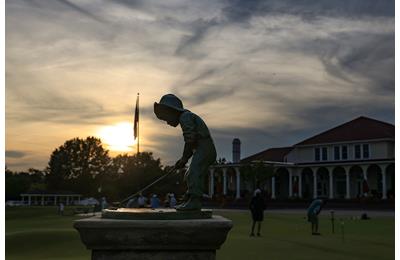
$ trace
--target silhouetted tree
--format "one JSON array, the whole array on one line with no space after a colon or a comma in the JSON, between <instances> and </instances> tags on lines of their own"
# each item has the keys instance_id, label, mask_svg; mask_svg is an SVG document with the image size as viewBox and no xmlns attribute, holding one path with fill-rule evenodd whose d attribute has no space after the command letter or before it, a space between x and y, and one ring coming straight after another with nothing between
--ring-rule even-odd
<instances>
[{"instance_id":1,"label":"silhouetted tree","mask_svg":"<svg viewBox=\"0 0 400 260\"><path fill-rule=\"evenodd\" d=\"M117 173L118 177L117 185L119 190L119 194L121 197L125 197L133 193L147 185L154 180L162 175L163 173L161 162L159 158L157 159L154 158L151 152L142 152L133 156L123 155L117 156L113 161L113 165L114 169ZM151 192L156 186L146 191ZM162 183L157 184L162 186Z\"/></svg>"},{"instance_id":2,"label":"silhouetted tree","mask_svg":"<svg viewBox=\"0 0 400 260\"><path fill-rule=\"evenodd\" d=\"M15 198L19 197L19 194L30 190L45 190L54 192L61 191L71 191L79 193L85 196L97 197L97 198L105 196L109 202L118 201L134 193L168 172L171 166L163 168L159 158L155 159L151 152L142 152L138 154L132 155L125 154L110 158L107 151L102 146L100 139L93 137L88 137L85 139L75 138L67 141L61 146L54 150L51 155L47 167L43 172L35 169L29 169L28 173L19 174L16 178L14 173L6 169L7 183L8 190L14 191L9 197ZM186 185L183 179L183 171L179 174L173 174L154 186L144 192L149 195L155 193L162 195L172 192L179 194L183 193L186 189Z\"/></svg>"},{"instance_id":3,"label":"silhouetted tree","mask_svg":"<svg viewBox=\"0 0 400 260\"><path fill-rule=\"evenodd\" d=\"M31 191L42 191L46 189L44 181L45 177L44 172L36 169L31 168L26 172L14 172L10 170L6 167L5 172L5 194L6 200L20 200L20 193L25 193Z\"/></svg>"},{"instance_id":4,"label":"silhouetted tree","mask_svg":"<svg viewBox=\"0 0 400 260\"><path fill-rule=\"evenodd\" d=\"M48 169L47 182L49 190L69 190L83 194L83 195L92 196L96 195L99 185L96 177L107 171L107 169L110 165L110 158L108 155L108 151L103 148L100 139L93 137L88 137L85 139L75 138L67 141L53 152L48 163Z\"/></svg>"}]
</instances>

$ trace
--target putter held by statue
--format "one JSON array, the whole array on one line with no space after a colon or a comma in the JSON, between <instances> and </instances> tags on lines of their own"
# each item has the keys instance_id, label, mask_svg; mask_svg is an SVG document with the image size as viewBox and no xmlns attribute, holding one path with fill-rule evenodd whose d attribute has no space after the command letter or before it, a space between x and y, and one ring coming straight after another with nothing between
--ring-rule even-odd
<instances>
[{"instance_id":1,"label":"putter held by statue","mask_svg":"<svg viewBox=\"0 0 400 260\"><path fill-rule=\"evenodd\" d=\"M162 97L159 103L154 102L154 114L161 120L166 121L168 125L175 127L179 125L181 126L185 143L182 157L176 162L175 167L177 170L183 168L192 156L192 160L188 169L185 174L185 178L187 185L186 200L175 208L179 211L192 210L201 210L202 202L204 179L207 175L209 166L215 162L216 158L216 150L211 136L207 126L199 116L184 108L181 100L173 94L167 94Z\"/></svg>"}]
</instances>

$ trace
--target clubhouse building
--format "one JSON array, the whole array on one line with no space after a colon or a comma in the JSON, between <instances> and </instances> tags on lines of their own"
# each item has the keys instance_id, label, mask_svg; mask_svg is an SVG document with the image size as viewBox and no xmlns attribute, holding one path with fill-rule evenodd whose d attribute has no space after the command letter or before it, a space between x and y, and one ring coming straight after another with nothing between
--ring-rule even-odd
<instances>
[{"instance_id":1,"label":"clubhouse building","mask_svg":"<svg viewBox=\"0 0 400 260\"><path fill-rule=\"evenodd\" d=\"M394 198L395 183L394 179L395 167L395 126L389 123L365 117L360 117L311 137L289 147L270 148L240 160L240 142L238 138L233 141L233 163L211 165L208 183L210 196L226 195L239 199L247 194L251 194L254 188L251 184L246 182L241 173L243 166L255 165L261 163L267 166L272 166L273 172L269 178L258 185L266 193L269 198L274 199L302 198L307 199L322 197L333 199L354 199L364 197L370 197L383 200Z\"/></svg>"}]
</instances>

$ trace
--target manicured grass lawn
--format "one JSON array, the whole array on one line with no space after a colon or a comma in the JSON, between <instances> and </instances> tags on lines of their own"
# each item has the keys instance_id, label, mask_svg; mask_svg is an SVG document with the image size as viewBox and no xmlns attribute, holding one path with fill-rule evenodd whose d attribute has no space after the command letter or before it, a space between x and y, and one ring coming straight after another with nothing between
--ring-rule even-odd
<instances>
[{"instance_id":1,"label":"manicured grass lawn","mask_svg":"<svg viewBox=\"0 0 400 260\"><path fill-rule=\"evenodd\" d=\"M310 236L310 226L302 215L282 214L266 214L263 224L261 238L255 237L249 237L251 223L249 214L243 213L228 213L223 215L234 221L234 227L228 235L227 241L217 253L217 259L221 260L236 259L246 259L250 260L265 259L271 260L280 259L291 259L308 260L313 259L334 260L354 260L358 259L367 260L374 260L395 259L395 235L394 218L379 218L368 220L352 220L348 217L344 218L344 240L343 242L339 223L336 223L335 235L331 231L331 223L329 217L320 217L320 231L323 236Z\"/></svg>"},{"instance_id":2,"label":"manicured grass lawn","mask_svg":"<svg viewBox=\"0 0 400 260\"><path fill-rule=\"evenodd\" d=\"M262 229L262 237L249 237L250 219L248 212L217 212L234 221L234 227L230 232L227 240L217 254L217 259L246 259L250 260L265 259L271 260L278 259L319 259L330 260L350 259L377 260L394 259L394 218L376 218L366 221L345 219L345 236L343 242L339 224L336 234L331 234L329 218L320 217L320 229L323 236L312 236L308 233L310 228L302 215L282 214L266 214ZM81 243L78 232L72 226L72 222L80 217L68 216L58 216L56 208L51 207L39 208L6 208L6 259L90 259L90 253ZM72 213L72 209L67 209L66 213Z\"/></svg>"}]
</instances>

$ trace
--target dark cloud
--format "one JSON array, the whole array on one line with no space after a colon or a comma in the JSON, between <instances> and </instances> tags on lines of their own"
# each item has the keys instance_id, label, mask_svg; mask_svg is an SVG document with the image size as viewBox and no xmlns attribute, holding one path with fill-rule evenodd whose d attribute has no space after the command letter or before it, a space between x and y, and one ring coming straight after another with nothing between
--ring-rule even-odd
<instances>
[{"instance_id":1,"label":"dark cloud","mask_svg":"<svg viewBox=\"0 0 400 260\"><path fill-rule=\"evenodd\" d=\"M223 11L223 15L229 20L233 22L245 22L254 16L277 15L288 14L302 17L306 20L312 20L320 16L337 16L341 17L370 16L385 16L394 17L394 0L385 0L381 1L371 0L338 0L334 1L330 0L319 0L317 1L311 0L236 0L229 0Z\"/></svg>"},{"instance_id":2,"label":"dark cloud","mask_svg":"<svg viewBox=\"0 0 400 260\"><path fill-rule=\"evenodd\" d=\"M213 84L199 84L196 88L191 90L187 92L181 90L181 96L189 106L205 106L209 103L214 102L220 100L227 100L234 95L237 90L238 90L238 86L234 85L232 86L228 86L221 84L215 83Z\"/></svg>"},{"instance_id":3,"label":"dark cloud","mask_svg":"<svg viewBox=\"0 0 400 260\"><path fill-rule=\"evenodd\" d=\"M14 158L22 158L28 155L27 154L27 153L23 151L13 150L6 150L5 153L5 157Z\"/></svg>"},{"instance_id":4,"label":"dark cloud","mask_svg":"<svg viewBox=\"0 0 400 260\"><path fill-rule=\"evenodd\" d=\"M140 0L115 0L115 2L120 4L128 8L143 9L145 6L146 8L146 1ZM147 2L149 2L148 0Z\"/></svg>"},{"instance_id":5,"label":"dark cloud","mask_svg":"<svg viewBox=\"0 0 400 260\"><path fill-rule=\"evenodd\" d=\"M340 78L353 83L352 77L356 76L369 79L369 89L378 93L393 93L394 89L394 55L395 49L394 34L390 33L374 34L364 32L354 33L341 33L333 36L332 41L325 40L319 43L320 46L313 46L314 51L318 52L320 58L326 69L332 76Z\"/></svg>"},{"instance_id":6,"label":"dark cloud","mask_svg":"<svg viewBox=\"0 0 400 260\"><path fill-rule=\"evenodd\" d=\"M106 22L103 18L99 16L94 12L90 11L90 8L85 8L78 4L76 4L68 0L58 0L54 1L52 0L48 1L44 0L23 0L25 3L32 7L40 9L45 9L52 10L56 12L65 11L65 9L71 10L82 16L94 21L101 23L105 23Z\"/></svg>"},{"instance_id":7,"label":"dark cloud","mask_svg":"<svg viewBox=\"0 0 400 260\"><path fill-rule=\"evenodd\" d=\"M21 122L48 122L68 124L95 124L102 123L98 120L121 114L121 111L113 111L113 109L107 108L91 99L69 95L61 95L60 93L37 89L34 93L24 92L14 89L11 95L17 96L17 100L23 105L15 112L9 111L6 115L6 120L13 120Z\"/></svg>"},{"instance_id":8,"label":"dark cloud","mask_svg":"<svg viewBox=\"0 0 400 260\"><path fill-rule=\"evenodd\" d=\"M220 99L225 98L234 94L235 90L234 88L219 86L221 85L210 85L202 84L204 85L199 85L196 91L189 94L183 95L183 96L186 101L190 106L203 105L208 104L206 103L211 102Z\"/></svg>"},{"instance_id":9,"label":"dark cloud","mask_svg":"<svg viewBox=\"0 0 400 260\"><path fill-rule=\"evenodd\" d=\"M104 23L105 22L104 20L93 13L67 0L57 0L58 2L67 7L84 16L94 20L98 22Z\"/></svg>"},{"instance_id":10,"label":"dark cloud","mask_svg":"<svg viewBox=\"0 0 400 260\"><path fill-rule=\"evenodd\" d=\"M228 71L234 67L232 63L223 66L206 68L206 69L188 80L182 80L182 82L178 82L172 89L172 93L176 94L178 96L183 100L185 100L185 104L192 106L203 104L219 99L233 95L237 86L228 86L223 82L217 79L220 79L232 73ZM212 82L216 79L219 84L207 82ZM193 75L193 71L192 73L188 73L189 75Z\"/></svg>"},{"instance_id":11,"label":"dark cloud","mask_svg":"<svg viewBox=\"0 0 400 260\"><path fill-rule=\"evenodd\" d=\"M8 169L14 170L12 169L26 170L30 168L43 169L45 168L45 163L37 161L38 160L33 160L31 161L12 161L14 162L7 161L6 165Z\"/></svg>"},{"instance_id":12,"label":"dark cloud","mask_svg":"<svg viewBox=\"0 0 400 260\"><path fill-rule=\"evenodd\" d=\"M202 41L206 36L209 30L213 27L219 25L219 22L215 19L208 20L200 19L193 22L192 25L191 35L187 35L183 36L180 43L176 49L175 52L176 55L184 56L188 58L195 59L203 58L207 56L207 52L199 52L199 48L196 48L196 45Z\"/></svg>"}]
</instances>

